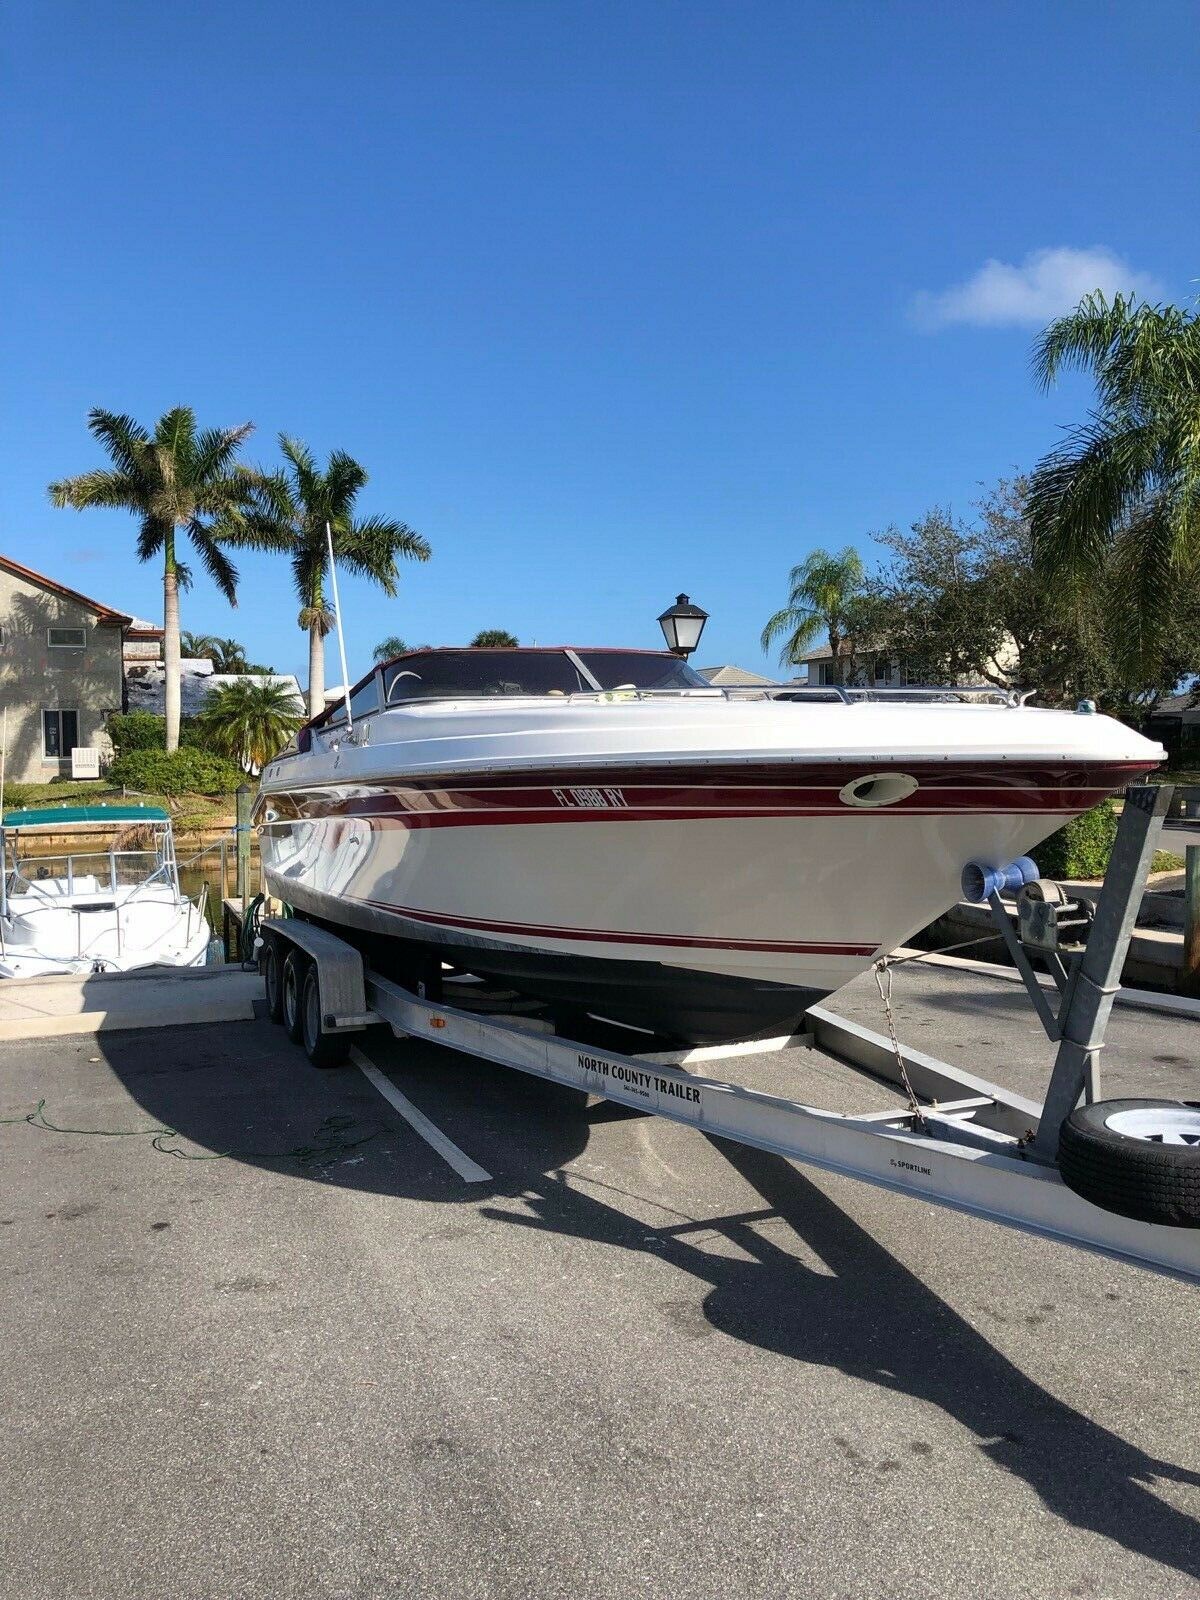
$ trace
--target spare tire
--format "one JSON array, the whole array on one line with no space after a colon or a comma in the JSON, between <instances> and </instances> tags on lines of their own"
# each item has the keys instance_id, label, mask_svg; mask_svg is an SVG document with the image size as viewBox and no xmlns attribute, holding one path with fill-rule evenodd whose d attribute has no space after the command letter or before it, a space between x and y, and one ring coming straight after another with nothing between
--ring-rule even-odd
<instances>
[{"instance_id":1,"label":"spare tire","mask_svg":"<svg viewBox=\"0 0 1200 1600\"><path fill-rule=\"evenodd\" d=\"M1122 1099L1097 1102L1076 1108L1062 1124L1057 1161L1064 1182L1076 1193L1102 1209L1137 1220L1180 1227L1200 1227L1200 1104L1165 1100Z\"/></svg>"}]
</instances>

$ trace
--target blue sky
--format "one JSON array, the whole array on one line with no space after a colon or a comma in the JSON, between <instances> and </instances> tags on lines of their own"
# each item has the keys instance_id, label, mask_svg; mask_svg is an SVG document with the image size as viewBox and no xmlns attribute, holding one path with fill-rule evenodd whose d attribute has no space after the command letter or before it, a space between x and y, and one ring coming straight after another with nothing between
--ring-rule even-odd
<instances>
[{"instance_id":1,"label":"blue sky","mask_svg":"<svg viewBox=\"0 0 1200 1600\"><path fill-rule=\"evenodd\" d=\"M415 4L42 4L9 12L2 93L4 196L0 549L120 608L161 616L160 573L135 561L131 518L51 509L45 483L100 461L84 420L96 404L151 420L172 403L191 403L204 424L255 421L250 457L270 464L279 429L356 454L372 475L361 508L402 517L431 540L433 561L406 569L399 600L344 582L353 671L385 633L450 644L485 626L508 626L527 642L657 644L656 613L684 588L713 614L699 659L762 666L758 630L783 597L788 568L814 546L857 542L938 502L965 510L980 483L1032 462L1087 405L1082 382L1039 396L1028 379L1028 346L1039 322L1094 279L1187 300L1196 292L1195 101L1200 36L1190 4L842 4L476 0ZM306 657L285 561L248 556L236 612L200 576L184 603L184 626L241 638L257 658L302 674Z\"/></svg>"}]
</instances>

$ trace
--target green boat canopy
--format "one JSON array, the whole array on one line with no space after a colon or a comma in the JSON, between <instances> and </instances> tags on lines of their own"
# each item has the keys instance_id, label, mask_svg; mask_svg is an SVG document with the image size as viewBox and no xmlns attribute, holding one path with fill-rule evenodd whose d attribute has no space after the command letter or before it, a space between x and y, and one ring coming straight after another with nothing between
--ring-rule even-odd
<instances>
[{"instance_id":1,"label":"green boat canopy","mask_svg":"<svg viewBox=\"0 0 1200 1600\"><path fill-rule=\"evenodd\" d=\"M112 805L41 807L9 811L0 818L0 827L18 829L36 828L51 831L58 829L113 826L131 823L152 823L169 822L169 813L161 807L135 804L116 804Z\"/></svg>"}]
</instances>

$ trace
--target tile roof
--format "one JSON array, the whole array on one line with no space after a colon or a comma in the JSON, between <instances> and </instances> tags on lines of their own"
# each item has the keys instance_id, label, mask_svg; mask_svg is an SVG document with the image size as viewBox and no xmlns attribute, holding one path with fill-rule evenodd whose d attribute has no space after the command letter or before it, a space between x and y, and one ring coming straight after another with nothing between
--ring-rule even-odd
<instances>
[{"instance_id":1,"label":"tile roof","mask_svg":"<svg viewBox=\"0 0 1200 1600\"><path fill-rule=\"evenodd\" d=\"M115 610L0 553L0 568L17 577L22 578L50 592L75 601L94 612L103 625L128 625L133 619L128 615Z\"/></svg>"},{"instance_id":2,"label":"tile roof","mask_svg":"<svg viewBox=\"0 0 1200 1600\"><path fill-rule=\"evenodd\" d=\"M186 717L199 713L213 690L235 682L280 683L289 689L303 708L303 695L297 678L290 674L217 674L212 671L212 662L207 659L186 659L181 662L181 711ZM161 661L148 659L144 661L127 661L125 669L126 690L129 709L149 711L161 715L165 709L165 667Z\"/></svg>"},{"instance_id":3,"label":"tile roof","mask_svg":"<svg viewBox=\"0 0 1200 1600\"><path fill-rule=\"evenodd\" d=\"M700 675L714 686L728 687L747 686L772 686L778 681L735 665L727 664L719 666L698 669Z\"/></svg>"}]
</instances>

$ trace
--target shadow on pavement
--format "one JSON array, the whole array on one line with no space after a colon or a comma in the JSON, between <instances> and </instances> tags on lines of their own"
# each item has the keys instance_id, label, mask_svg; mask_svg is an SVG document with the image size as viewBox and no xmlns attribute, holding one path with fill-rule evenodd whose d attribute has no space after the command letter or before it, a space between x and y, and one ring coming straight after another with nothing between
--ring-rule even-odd
<instances>
[{"instance_id":1,"label":"shadow on pavement","mask_svg":"<svg viewBox=\"0 0 1200 1600\"><path fill-rule=\"evenodd\" d=\"M418 1137L354 1066L318 1071L278 1027L255 1023L99 1035L93 1043L150 1123L177 1132L177 1140L156 1140L160 1148L185 1158L219 1153L242 1165L266 1167L303 1180L406 1198L462 1204L511 1190L515 1170L519 1189L530 1171L551 1172L567 1164L587 1146L591 1124L582 1098L520 1073L418 1041L404 1041L399 1088L436 1119L449 1121L494 1175L493 1183L465 1186L438 1155ZM387 1072L397 1066L395 1042L387 1031L360 1036L363 1050ZM53 1098L46 1109L53 1121Z\"/></svg>"},{"instance_id":2,"label":"shadow on pavement","mask_svg":"<svg viewBox=\"0 0 1200 1600\"><path fill-rule=\"evenodd\" d=\"M1200 1473L1148 1455L1041 1388L785 1160L714 1138L711 1143L813 1250L833 1276L814 1271L749 1225L753 1218L705 1219L703 1232L722 1231L753 1260L734 1259L698 1248L685 1238L697 1225L652 1229L555 1178L531 1187L540 1197L525 1196L531 1218L485 1206L486 1213L519 1225L546 1229L653 1255L711 1285L702 1307L712 1327L749 1344L810 1365L825 1366L932 1404L973 1433L989 1459L1026 1482L1056 1516L1193 1578L1200 1578L1200 1523L1157 1498L1151 1486L1155 1477L1200 1488ZM855 1453L854 1440L837 1440L850 1457Z\"/></svg>"},{"instance_id":3,"label":"shadow on pavement","mask_svg":"<svg viewBox=\"0 0 1200 1600\"><path fill-rule=\"evenodd\" d=\"M971 1432L988 1458L1027 1483L1056 1516L1200 1581L1200 1523L1155 1496L1155 1478L1200 1488L1200 1473L1148 1455L1041 1388L785 1160L717 1139L710 1142L764 1199L769 1212L655 1228L572 1187L559 1171L585 1148L593 1123L612 1117L612 1108L560 1096L533 1079L431 1046L405 1046L401 1084L418 1102L432 1095L441 1115L479 1139L474 1153L496 1173L492 1184L466 1187L404 1125L354 1068L320 1073L272 1027L245 1025L188 1029L186 1050L178 1033L108 1035L98 1041L114 1072L148 1116L202 1147L319 1182L422 1200L475 1205L491 1218L651 1255L709 1285L702 1312L713 1329L800 1363L831 1368L934 1405ZM332 1112L352 1119L344 1140L361 1140L353 1156L298 1167L293 1155ZM783 1218L829 1269L814 1271L751 1225L765 1215ZM749 1260L714 1254L688 1241L688 1233L723 1231ZM495 1196L520 1194L531 1215L488 1204ZM852 1457L855 1441L837 1441Z\"/></svg>"}]
</instances>

